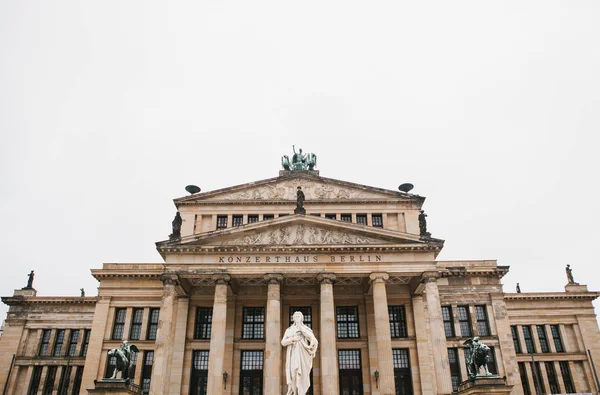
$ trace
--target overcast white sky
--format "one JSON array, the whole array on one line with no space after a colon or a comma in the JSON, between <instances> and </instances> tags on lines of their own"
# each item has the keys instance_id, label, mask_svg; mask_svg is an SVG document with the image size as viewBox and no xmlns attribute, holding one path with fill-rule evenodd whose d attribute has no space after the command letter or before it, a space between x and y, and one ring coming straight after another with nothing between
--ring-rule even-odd
<instances>
[{"instance_id":1,"label":"overcast white sky","mask_svg":"<svg viewBox=\"0 0 600 395\"><path fill-rule=\"evenodd\" d=\"M161 262L153 243L168 237L175 209L171 199L185 195L184 186L193 182L206 191L278 175L281 154L290 154L292 144L318 155L321 175L395 190L400 183L413 182L414 192L427 197L425 207L433 236L447 240L440 259L495 259L511 268L503 283L510 293L519 280L523 291L561 291L566 281L564 266L571 263L576 280L600 291L597 247L600 237L598 195L600 109L600 1L585 1L221 1L167 2L145 1L6 1L0 2L0 220L1 259L0 296L26 285L28 271L35 269L38 295L78 295L80 287L95 296L97 283L89 273L104 262Z\"/></svg>"}]
</instances>

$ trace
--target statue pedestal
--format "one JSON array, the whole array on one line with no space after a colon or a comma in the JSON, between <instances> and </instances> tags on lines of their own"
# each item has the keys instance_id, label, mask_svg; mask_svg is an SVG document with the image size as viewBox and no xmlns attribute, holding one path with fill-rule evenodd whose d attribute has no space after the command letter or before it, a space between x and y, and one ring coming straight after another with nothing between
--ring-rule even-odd
<instances>
[{"instance_id":1,"label":"statue pedestal","mask_svg":"<svg viewBox=\"0 0 600 395\"><path fill-rule=\"evenodd\" d=\"M132 383L126 379L103 379L100 381L94 380L95 389L88 389L88 394L95 394L102 395L106 394L115 395L141 395L142 391L141 387Z\"/></svg>"},{"instance_id":2,"label":"statue pedestal","mask_svg":"<svg viewBox=\"0 0 600 395\"><path fill-rule=\"evenodd\" d=\"M306 214L306 210L303 208L297 208L299 207L295 208L294 213L295 214L299 214L304 215Z\"/></svg>"},{"instance_id":3,"label":"statue pedestal","mask_svg":"<svg viewBox=\"0 0 600 395\"><path fill-rule=\"evenodd\" d=\"M498 376L479 376L481 377L476 377L474 381L469 380L461 383L458 387L458 394L463 395L479 395L492 394L509 395L513 389L513 385L506 385L504 379Z\"/></svg>"}]
</instances>

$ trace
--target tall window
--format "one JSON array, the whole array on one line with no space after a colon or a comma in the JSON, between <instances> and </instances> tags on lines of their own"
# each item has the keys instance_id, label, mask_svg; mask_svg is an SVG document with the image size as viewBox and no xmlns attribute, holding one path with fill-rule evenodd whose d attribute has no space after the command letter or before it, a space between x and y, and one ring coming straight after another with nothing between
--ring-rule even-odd
<instances>
[{"instance_id":1,"label":"tall window","mask_svg":"<svg viewBox=\"0 0 600 395\"><path fill-rule=\"evenodd\" d=\"M159 320L160 309L158 308L154 308L150 309L148 326L146 339L149 340L156 340L158 326Z\"/></svg>"},{"instance_id":2,"label":"tall window","mask_svg":"<svg viewBox=\"0 0 600 395\"><path fill-rule=\"evenodd\" d=\"M471 322L470 317L469 310L468 306L458 306L457 309L459 324L461 331L461 337L472 337Z\"/></svg>"},{"instance_id":3,"label":"tall window","mask_svg":"<svg viewBox=\"0 0 600 395\"><path fill-rule=\"evenodd\" d=\"M107 358L107 362L105 372L105 378L113 377L112 376L114 372L117 367L117 360L116 356L110 356Z\"/></svg>"},{"instance_id":4,"label":"tall window","mask_svg":"<svg viewBox=\"0 0 600 395\"><path fill-rule=\"evenodd\" d=\"M412 383L410 367L409 349L393 349L393 357L394 375L396 391L396 394L403 395L407 395L412 394Z\"/></svg>"},{"instance_id":5,"label":"tall window","mask_svg":"<svg viewBox=\"0 0 600 395\"><path fill-rule=\"evenodd\" d=\"M51 334L51 330L49 329L44 329L42 333L42 337L40 345L39 354L41 356L45 356L49 355L49 346Z\"/></svg>"},{"instance_id":6,"label":"tall window","mask_svg":"<svg viewBox=\"0 0 600 395\"><path fill-rule=\"evenodd\" d=\"M258 222L259 218L259 216L257 215L248 215L248 222L249 224Z\"/></svg>"},{"instance_id":7,"label":"tall window","mask_svg":"<svg viewBox=\"0 0 600 395\"><path fill-rule=\"evenodd\" d=\"M560 393L557 376L555 371L554 362L545 362L545 366L548 379L549 387L550 387L550 391L552 394L556 394Z\"/></svg>"},{"instance_id":8,"label":"tall window","mask_svg":"<svg viewBox=\"0 0 600 395\"><path fill-rule=\"evenodd\" d=\"M76 354L76 350L80 332L80 330L72 329L70 332L69 346L68 353L69 356L75 356Z\"/></svg>"},{"instance_id":9,"label":"tall window","mask_svg":"<svg viewBox=\"0 0 600 395\"><path fill-rule=\"evenodd\" d=\"M383 228L383 219L382 214L372 214L372 226L374 227Z\"/></svg>"},{"instance_id":10,"label":"tall window","mask_svg":"<svg viewBox=\"0 0 600 395\"><path fill-rule=\"evenodd\" d=\"M490 346L489 356L488 369L490 373L497 375L498 373L496 359L495 348Z\"/></svg>"},{"instance_id":11,"label":"tall window","mask_svg":"<svg viewBox=\"0 0 600 395\"><path fill-rule=\"evenodd\" d=\"M367 221L367 215L365 214L357 214L357 224L361 225L365 225L366 226L368 222Z\"/></svg>"},{"instance_id":12,"label":"tall window","mask_svg":"<svg viewBox=\"0 0 600 395\"><path fill-rule=\"evenodd\" d=\"M563 379L564 384L566 392L569 393L576 393L576 391L572 378L569 366L569 362L567 361L561 361L560 360L559 365Z\"/></svg>"},{"instance_id":13,"label":"tall window","mask_svg":"<svg viewBox=\"0 0 600 395\"><path fill-rule=\"evenodd\" d=\"M560 352L564 352L564 347L561 338L560 334L559 325L551 325L550 328L551 329L551 333L554 343L556 351L557 352L562 353Z\"/></svg>"},{"instance_id":14,"label":"tall window","mask_svg":"<svg viewBox=\"0 0 600 395\"><path fill-rule=\"evenodd\" d=\"M408 337L405 307L403 306L388 306L388 311L389 315L391 338L404 338Z\"/></svg>"},{"instance_id":15,"label":"tall window","mask_svg":"<svg viewBox=\"0 0 600 395\"><path fill-rule=\"evenodd\" d=\"M139 353L134 351L132 351L131 354L131 364L130 369L128 373L128 377L133 381L135 378L135 373L137 364L138 356Z\"/></svg>"},{"instance_id":16,"label":"tall window","mask_svg":"<svg viewBox=\"0 0 600 395\"><path fill-rule=\"evenodd\" d=\"M303 323L307 326L312 329L312 308L309 306L291 306L289 310L289 318L290 326L293 322L293 315L296 311L300 311L303 315Z\"/></svg>"},{"instance_id":17,"label":"tall window","mask_svg":"<svg viewBox=\"0 0 600 395\"><path fill-rule=\"evenodd\" d=\"M194 331L194 339L210 339L211 335L212 315L213 309L209 307L197 307L196 312Z\"/></svg>"},{"instance_id":18,"label":"tall window","mask_svg":"<svg viewBox=\"0 0 600 395\"><path fill-rule=\"evenodd\" d=\"M514 345L515 351L518 354L522 353L522 351L519 337L518 333L518 329L517 326L511 326L511 331Z\"/></svg>"},{"instance_id":19,"label":"tall window","mask_svg":"<svg viewBox=\"0 0 600 395\"><path fill-rule=\"evenodd\" d=\"M360 350L338 350L339 377L340 385L340 394L353 394L362 395L362 379L361 356Z\"/></svg>"},{"instance_id":20,"label":"tall window","mask_svg":"<svg viewBox=\"0 0 600 395\"><path fill-rule=\"evenodd\" d=\"M337 328L337 334L339 339L348 338L360 338L359 333L358 310L357 306L339 306L336 308Z\"/></svg>"},{"instance_id":21,"label":"tall window","mask_svg":"<svg viewBox=\"0 0 600 395\"><path fill-rule=\"evenodd\" d=\"M53 355L54 356L61 356L65 335L65 329L58 329L56 333L54 346Z\"/></svg>"},{"instance_id":22,"label":"tall window","mask_svg":"<svg viewBox=\"0 0 600 395\"><path fill-rule=\"evenodd\" d=\"M352 222L352 218L351 214L341 214L341 221L346 222Z\"/></svg>"},{"instance_id":23,"label":"tall window","mask_svg":"<svg viewBox=\"0 0 600 395\"><path fill-rule=\"evenodd\" d=\"M444 326L445 334L446 338L451 338L455 337L454 323L453 319L452 310L451 306L442 306L442 314Z\"/></svg>"},{"instance_id":24,"label":"tall window","mask_svg":"<svg viewBox=\"0 0 600 395\"><path fill-rule=\"evenodd\" d=\"M71 395L78 395L80 394L80 390L82 379L84 366L79 366L76 371L73 385L73 389Z\"/></svg>"},{"instance_id":25,"label":"tall window","mask_svg":"<svg viewBox=\"0 0 600 395\"><path fill-rule=\"evenodd\" d=\"M89 344L91 334L91 330L87 329L85 329L84 332L84 338L81 351L81 356L82 356L86 357Z\"/></svg>"},{"instance_id":26,"label":"tall window","mask_svg":"<svg viewBox=\"0 0 600 395\"><path fill-rule=\"evenodd\" d=\"M190 391L190 395L207 395L207 384L208 370L209 350L194 350L192 357L192 367Z\"/></svg>"},{"instance_id":27,"label":"tall window","mask_svg":"<svg viewBox=\"0 0 600 395\"><path fill-rule=\"evenodd\" d=\"M225 215L220 215L218 216L217 217L217 229L222 229L227 228L228 217Z\"/></svg>"},{"instance_id":28,"label":"tall window","mask_svg":"<svg viewBox=\"0 0 600 395\"><path fill-rule=\"evenodd\" d=\"M71 378L73 367L74 366L64 366L61 370L61 374L59 382L58 393L58 395L62 395L67 393L67 391Z\"/></svg>"},{"instance_id":29,"label":"tall window","mask_svg":"<svg viewBox=\"0 0 600 395\"><path fill-rule=\"evenodd\" d=\"M545 327L542 325L537 325L537 330L538 338L540 343L541 351L544 353L549 353L550 351L546 335Z\"/></svg>"},{"instance_id":30,"label":"tall window","mask_svg":"<svg viewBox=\"0 0 600 395\"><path fill-rule=\"evenodd\" d=\"M265 316L264 307L243 307L243 316L242 339L264 339L264 330Z\"/></svg>"},{"instance_id":31,"label":"tall window","mask_svg":"<svg viewBox=\"0 0 600 395\"><path fill-rule=\"evenodd\" d=\"M264 355L263 351L241 351L241 357L240 394L247 395L262 395L263 388L263 363Z\"/></svg>"},{"instance_id":32,"label":"tall window","mask_svg":"<svg viewBox=\"0 0 600 395\"><path fill-rule=\"evenodd\" d=\"M532 337L531 327L529 326L522 326L524 338L526 346L527 352L530 353L534 353L536 352L534 343Z\"/></svg>"},{"instance_id":33,"label":"tall window","mask_svg":"<svg viewBox=\"0 0 600 395\"><path fill-rule=\"evenodd\" d=\"M115 311L115 316L112 333L112 340L121 340L123 336L124 326L125 322L126 310L125 308L117 308Z\"/></svg>"},{"instance_id":34,"label":"tall window","mask_svg":"<svg viewBox=\"0 0 600 395\"><path fill-rule=\"evenodd\" d=\"M461 382L460 370L458 352L457 348L448 348L448 358L451 376L451 380L452 384L453 392L457 392L459 383Z\"/></svg>"},{"instance_id":35,"label":"tall window","mask_svg":"<svg viewBox=\"0 0 600 395\"><path fill-rule=\"evenodd\" d=\"M28 391L28 395L37 395L40 383L43 366L34 366L34 368L30 385Z\"/></svg>"},{"instance_id":36,"label":"tall window","mask_svg":"<svg viewBox=\"0 0 600 395\"><path fill-rule=\"evenodd\" d=\"M144 308L134 308L133 311L131 327L130 332L130 340L139 340L141 337L142 324Z\"/></svg>"},{"instance_id":37,"label":"tall window","mask_svg":"<svg viewBox=\"0 0 600 395\"><path fill-rule=\"evenodd\" d=\"M490 336L490 330L488 321L487 310L485 304L480 306L475 306L475 311L476 315L477 325L479 336Z\"/></svg>"},{"instance_id":38,"label":"tall window","mask_svg":"<svg viewBox=\"0 0 600 395\"><path fill-rule=\"evenodd\" d=\"M519 361L518 366L521 380L522 388L523 386L524 395L531 395L527 373L525 365L525 363Z\"/></svg>"},{"instance_id":39,"label":"tall window","mask_svg":"<svg viewBox=\"0 0 600 395\"><path fill-rule=\"evenodd\" d=\"M541 392L541 393L545 393L546 392L544 384L543 377L541 371L540 363L539 362L535 362L535 364L531 362L530 363L531 367L534 377L534 383L536 386Z\"/></svg>"},{"instance_id":40,"label":"tall window","mask_svg":"<svg viewBox=\"0 0 600 395\"><path fill-rule=\"evenodd\" d=\"M243 216L241 215L233 215L232 218L232 224L234 227L243 225Z\"/></svg>"},{"instance_id":41,"label":"tall window","mask_svg":"<svg viewBox=\"0 0 600 395\"><path fill-rule=\"evenodd\" d=\"M52 394L54 387L55 380L56 378L57 366L49 366L43 390L43 395L52 395Z\"/></svg>"},{"instance_id":42,"label":"tall window","mask_svg":"<svg viewBox=\"0 0 600 395\"><path fill-rule=\"evenodd\" d=\"M143 364L142 371L142 391L144 395L148 395L150 392L150 386L152 373L152 369L154 356L154 351L145 351Z\"/></svg>"}]
</instances>

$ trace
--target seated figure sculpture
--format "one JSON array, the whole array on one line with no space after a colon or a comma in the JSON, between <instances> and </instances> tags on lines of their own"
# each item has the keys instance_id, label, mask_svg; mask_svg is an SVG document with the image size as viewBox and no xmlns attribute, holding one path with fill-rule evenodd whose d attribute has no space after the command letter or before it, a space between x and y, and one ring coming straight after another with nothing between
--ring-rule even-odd
<instances>
[{"instance_id":1,"label":"seated figure sculpture","mask_svg":"<svg viewBox=\"0 0 600 395\"><path fill-rule=\"evenodd\" d=\"M297 310L293 315L293 323L285 332L281 344L287 348L285 369L286 373L286 380L288 389L286 395L305 395L310 386L310 373L312 369L312 363L318 347L318 342L310 328L303 324L303 314Z\"/></svg>"}]
</instances>

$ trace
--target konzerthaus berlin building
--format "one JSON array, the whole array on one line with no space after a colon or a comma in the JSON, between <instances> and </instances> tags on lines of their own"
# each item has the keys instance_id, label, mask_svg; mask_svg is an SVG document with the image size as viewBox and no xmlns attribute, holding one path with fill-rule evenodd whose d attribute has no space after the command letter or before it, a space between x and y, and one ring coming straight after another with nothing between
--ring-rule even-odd
<instances>
[{"instance_id":1,"label":"konzerthaus berlin building","mask_svg":"<svg viewBox=\"0 0 600 395\"><path fill-rule=\"evenodd\" d=\"M174 199L182 224L168 240L155 243L165 263L106 264L91 273L99 281L98 297L39 297L33 287L18 290L1 300L10 307L0 343L0 385L7 395L95 393L95 382L112 375L115 361L106 352L127 340L139 348L132 375L145 394L286 394L285 351L280 341L294 311L304 312L304 323L312 328L320 345L313 364L311 393L326 395L349 394L451 394L466 377L464 340L478 335L491 349L490 372L499 374L511 394L562 393L598 393L593 357L600 362L600 337L592 302L599 294L570 280L562 293L504 293L501 280L509 269L493 260L437 261L444 242L421 230L419 216L425 197L322 177L314 170L282 170L278 177ZM305 214L295 214L299 185L305 196Z\"/></svg>"}]
</instances>

